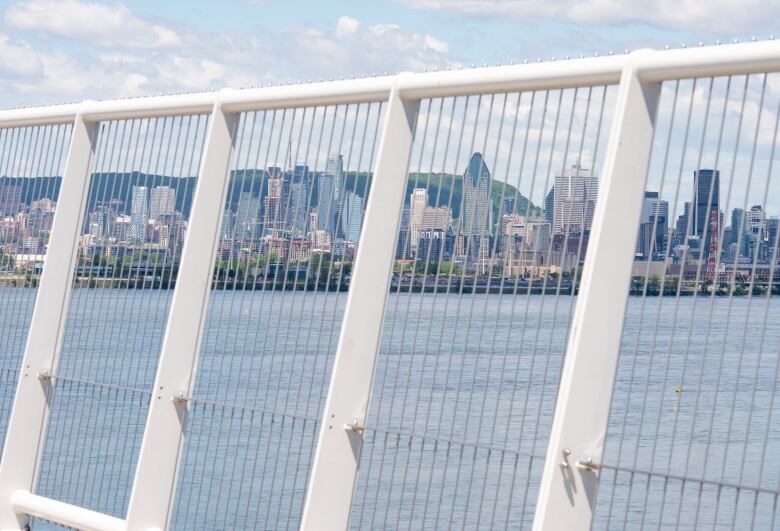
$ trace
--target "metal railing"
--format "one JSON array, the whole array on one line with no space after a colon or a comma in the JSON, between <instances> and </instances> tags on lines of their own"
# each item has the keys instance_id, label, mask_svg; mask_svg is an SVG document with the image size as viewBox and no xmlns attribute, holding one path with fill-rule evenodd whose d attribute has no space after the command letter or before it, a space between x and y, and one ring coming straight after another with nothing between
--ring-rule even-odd
<instances>
[{"instance_id":1,"label":"metal railing","mask_svg":"<svg viewBox=\"0 0 780 531\"><path fill-rule=\"evenodd\" d=\"M0 529L52 524L87 529L244 528L499 528L574 529L651 526L774 527L780 490L773 457L780 448L776 309L778 248L779 179L775 176L780 43L770 41L487 68L0 111L0 172L2 340L0 344L0 428L6 432L0 471Z\"/></svg>"}]
</instances>

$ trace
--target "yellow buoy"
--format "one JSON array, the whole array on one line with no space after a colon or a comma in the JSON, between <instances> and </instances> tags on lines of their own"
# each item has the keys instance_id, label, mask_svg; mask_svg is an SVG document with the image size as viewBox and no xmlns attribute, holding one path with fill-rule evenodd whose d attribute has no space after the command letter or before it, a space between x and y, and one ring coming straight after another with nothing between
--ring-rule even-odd
<instances>
[{"instance_id":1,"label":"yellow buoy","mask_svg":"<svg viewBox=\"0 0 780 531\"><path fill-rule=\"evenodd\" d=\"M680 385L676 385L674 389L675 393L680 394L682 391L682 386Z\"/></svg>"}]
</instances>

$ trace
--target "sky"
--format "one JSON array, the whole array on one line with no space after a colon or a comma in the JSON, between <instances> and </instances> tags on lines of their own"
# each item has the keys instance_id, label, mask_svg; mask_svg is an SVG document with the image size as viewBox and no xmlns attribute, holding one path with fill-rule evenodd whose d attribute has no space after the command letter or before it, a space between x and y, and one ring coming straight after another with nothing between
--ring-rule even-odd
<instances>
[{"instance_id":1,"label":"sky","mask_svg":"<svg viewBox=\"0 0 780 531\"><path fill-rule=\"evenodd\" d=\"M780 27L780 0L628 0L621 2L614 0L318 0L141 0L124 2L75 0L0 1L0 108L221 88L402 71L502 63L638 49L709 43L766 38Z\"/></svg>"}]
</instances>

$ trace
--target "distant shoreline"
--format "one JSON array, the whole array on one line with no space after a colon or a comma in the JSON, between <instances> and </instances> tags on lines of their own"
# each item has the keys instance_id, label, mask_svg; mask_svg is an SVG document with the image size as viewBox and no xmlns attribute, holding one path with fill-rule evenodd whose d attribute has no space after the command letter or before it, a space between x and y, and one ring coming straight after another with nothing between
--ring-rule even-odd
<instances>
[{"instance_id":1,"label":"distant shoreline","mask_svg":"<svg viewBox=\"0 0 780 531\"><path fill-rule=\"evenodd\" d=\"M429 285L425 286L391 285L389 292L394 293L456 294L525 295L572 295L572 284L559 287L553 283L545 287L524 285L484 286L460 286L456 280L449 287ZM218 281L212 287L212 291L288 291L326 293L342 293L348 291L348 285L342 282L339 286L334 280L329 286L300 282L295 283L279 281L270 285L253 282L238 283ZM74 288L83 289L170 290L175 288L176 281L134 281L126 279L79 279L74 284ZM0 288L36 289L38 285L39 280L21 279L0 279ZM628 292L631 297L661 297L661 290L649 289L645 292L633 289ZM712 296L711 291L698 291L687 289L680 292L680 297L705 296ZM719 298L730 296L744 298L749 296L748 290L730 294L727 290L718 292L714 295ZM677 292L673 289L666 289L663 294L664 298L677 297ZM753 298L767 297L764 286L761 293L753 293ZM780 287L776 286L770 296L775 297L780 296ZM575 296L580 290L576 287Z\"/></svg>"}]
</instances>

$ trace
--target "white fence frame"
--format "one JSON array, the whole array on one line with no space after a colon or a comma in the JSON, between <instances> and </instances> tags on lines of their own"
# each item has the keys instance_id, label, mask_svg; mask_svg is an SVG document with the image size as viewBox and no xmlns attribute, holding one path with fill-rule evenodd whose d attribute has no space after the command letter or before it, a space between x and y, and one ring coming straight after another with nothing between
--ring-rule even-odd
<instances>
[{"instance_id":1,"label":"white fence frame","mask_svg":"<svg viewBox=\"0 0 780 531\"><path fill-rule=\"evenodd\" d=\"M398 75L364 79L97 102L0 111L0 128L70 123L74 125L48 252L48 264L41 278L0 466L0 529L23 529L30 515L85 529L165 529L169 522L188 410L186 402L194 379L213 266L214 249L222 213L238 112L257 110L383 101L388 103L361 240L343 322L303 515L302 529L345 529L348 525L389 284L406 177L406 168L419 101L426 98L618 84L619 89L590 244L571 330L534 521L535 529L590 529L599 474L597 466L603 451L640 211L654 129L655 110L662 80L780 71L780 42L764 42L661 51L644 50L625 55L465 70ZM191 217L159 362L127 516L124 520L33 494L48 422L49 404L61 349L84 206L89 186L89 166L95 147L95 130L101 120L210 113L210 127L199 170Z\"/></svg>"}]
</instances>

